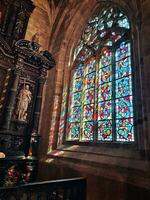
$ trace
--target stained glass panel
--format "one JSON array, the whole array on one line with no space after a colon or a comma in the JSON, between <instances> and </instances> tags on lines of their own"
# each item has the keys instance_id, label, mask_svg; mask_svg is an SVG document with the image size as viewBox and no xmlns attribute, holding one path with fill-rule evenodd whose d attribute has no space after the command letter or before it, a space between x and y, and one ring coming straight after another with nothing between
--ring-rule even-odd
<instances>
[{"instance_id":1,"label":"stained glass panel","mask_svg":"<svg viewBox=\"0 0 150 200\"><path fill-rule=\"evenodd\" d=\"M112 139L112 120L105 120L103 121L98 121L98 140L101 141L111 141Z\"/></svg>"},{"instance_id":2,"label":"stained glass panel","mask_svg":"<svg viewBox=\"0 0 150 200\"><path fill-rule=\"evenodd\" d=\"M83 113L84 111L83 116L83 121L89 121L93 120L94 109L94 105L93 104L91 105L86 105L84 106L84 110Z\"/></svg>"},{"instance_id":3,"label":"stained glass panel","mask_svg":"<svg viewBox=\"0 0 150 200\"><path fill-rule=\"evenodd\" d=\"M107 49L105 49L102 53L101 62L101 66L99 67L104 67L110 65L112 61L112 53Z\"/></svg>"},{"instance_id":4,"label":"stained glass panel","mask_svg":"<svg viewBox=\"0 0 150 200\"><path fill-rule=\"evenodd\" d=\"M94 88L91 88L84 91L84 105L87 104L93 104L94 102Z\"/></svg>"},{"instance_id":5,"label":"stained glass panel","mask_svg":"<svg viewBox=\"0 0 150 200\"><path fill-rule=\"evenodd\" d=\"M99 101L103 101L110 100L112 97L112 83L110 82L99 86L99 94L98 95Z\"/></svg>"},{"instance_id":6,"label":"stained glass panel","mask_svg":"<svg viewBox=\"0 0 150 200\"><path fill-rule=\"evenodd\" d=\"M83 76L84 69L84 65L83 64L79 64L75 70L74 77L74 79L78 78Z\"/></svg>"},{"instance_id":7,"label":"stained glass panel","mask_svg":"<svg viewBox=\"0 0 150 200\"><path fill-rule=\"evenodd\" d=\"M86 63L85 71L85 75L90 73L94 71L95 71L95 60L91 60Z\"/></svg>"},{"instance_id":8,"label":"stained glass panel","mask_svg":"<svg viewBox=\"0 0 150 200\"><path fill-rule=\"evenodd\" d=\"M118 25L121 27L129 29L130 28L129 21L127 18L122 19L118 20Z\"/></svg>"},{"instance_id":9,"label":"stained glass panel","mask_svg":"<svg viewBox=\"0 0 150 200\"><path fill-rule=\"evenodd\" d=\"M94 126L93 122L84 122L83 125L83 131L81 141L93 140Z\"/></svg>"},{"instance_id":10,"label":"stained glass panel","mask_svg":"<svg viewBox=\"0 0 150 200\"><path fill-rule=\"evenodd\" d=\"M116 62L116 79L126 76L130 75L131 73L131 58L129 57L126 58L118 62Z\"/></svg>"},{"instance_id":11,"label":"stained glass panel","mask_svg":"<svg viewBox=\"0 0 150 200\"><path fill-rule=\"evenodd\" d=\"M80 106L81 104L81 102L82 92L75 92L77 93L73 93L72 96L73 101L71 105L76 106Z\"/></svg>"},{"instance_id":12,"label":"stained glass panel","mask_svg":"<svg viewBox=\"0 0 150 200\"><path fill-rule=\"evenodd\" d=\"M75 92L76 91L80 91L82 88L82 80L83 82L82 78L77 78L79 79L74 79L73 84L73 91Z\"/></svg>"},{"instance_id":13,"label":"stained glass panel","mask_svg":"<svg viewBox=\"0 0 150 200\"><path fill-rule=\"evenodd\" d=\"M117 141L121 141L125 142L126 140L126 142L131 141L129 142L134 141L134 129L133 122L133 118L129 118L127 119L121 119L116 121L116 127L117 137Z\"/></svg>"},{"instance_id":14,"label":"stained glass panel","mask_svg":"<svg viewBox=\"0 0 150 200\"><path fill-rule=\"evenodd\" d=\"M132 96L127 96L127 97L116 99L116 118L128 118L133 117L133 109Z\"/></svg>"},{"instance_id":15,"label":"stained glass panel","mask_svg":"<svg viewBox=\"0 0 150 200\"><path fill-rule=\"evenodd\" d=\"M67 125L67 129L68 135L67 136L67 140L75 140L79 139L80 131L81 133L80 127L80 123L68 123Z\"/></svg>"},{"instance_id":16,"label":"stained glass panel","mask_svg":"<svg viewBox=\"0 0 150 200\"><path fill-rule=\"evenodd\" d=\"M98 106L98 120L111 119L112 119L112 102L110 101L106 101L104 102L100 102Z\"/></svg>"},{"instance_id":17,"label":"stained glass panel","mask_svg":"<svg viewBox=\"0 0 150 200\"><path fill-rule=\"evenodd\" d=\"M131 53L130 48L130 43L127 43L127 45L124 41L120 46L121 47L116 50L115 58L116 56L116 61L118 61L124 59L129 56L130 56L130 51Z\"/></svg>"},{"instance_id":18,"label":"stained glass panel","mask_svg":"<svg viewBox=\"0 0 150 200\"><path fill-rule=\"evenodd\" d=\"M112 79L112 67L110 66L103 68L99 71L99 84L104 84L102 83L110 82Z\"/></svg>"},{"instance_id":19,"label":"stained glass panel","mask_svg":"<svg viewBox=\"0 0 150 200\"><path fill-rule=\"evenodd\" d=\"M131 76L130 76L116 80L116 98L127 96L131 94L132 94L132 87Z\"/></svg>"},{"instance_id":20,"label":"stained glass panel","mask_svg":"<svg viewBox=\"0 0 150 200\"><path fill-rule=\"evenodd\" d=\"M80 122L81 118L80 120L81 114L81 107L74 107L70 109L70 112L68 118L69 122Z\"/></svg>"},{"instance_id":21,"label":"stained glass panel","mask_svg":"<svg viewBox=\"0 0 150 200\"><path fill-rule=\"evenodd\" d=\"M110 29L112 27L113 21L111 20L107 22L107 25Z\"/></svg>"},{"instance_id":22,"label":"stained glass panel","mask_svg":"<svg viewBox=\"0 0 150 200\"><path fill-rule=\"evenodd\" d=\"M87 75L86 74L84 85L86 86L83 88L87 89L91 87L95 87L95 73L91 73Z\"/></svg>"}]
</instances>

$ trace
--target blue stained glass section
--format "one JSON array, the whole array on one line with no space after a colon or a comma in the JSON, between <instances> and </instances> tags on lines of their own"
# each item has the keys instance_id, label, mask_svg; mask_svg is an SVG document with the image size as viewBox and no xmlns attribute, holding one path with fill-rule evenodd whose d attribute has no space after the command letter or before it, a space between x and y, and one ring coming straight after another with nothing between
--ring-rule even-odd
<instances>
[{"instance_id":1,"label":"blue stained glass section","mask_svg":"<svg viewBox=\"0 0 150 200\"><path fill-rule=\"evenodd\" d=\"M127 76L129 77L125 77L121 79L116 80L116 98L127 96L131 95L132 93L132 87L131 76Z\"/></svg>"},{"instance_id":2,"label":"blue stained glass section","mask_svg":"<svg viewBox=\"0 0 150 200\"><path fill-rule=\"evenodd\" d=\"M126 119L122 119L116 120L116 127L117 137L117 141L128 142L134 141L134 129L133 118L130 118Z\"/></svg>"},{"instance_id":3,"label":"blue stained glass section","mask_svg":"<svg viewBox=\"0 0 150 200\"><path fill-rule=\"evenodd\" d=\"M78 93L74 93L72 94L73 102L73 106L80 106L81 104L81 102L82 92L76 92Z\"/></svg>"},{"instance_id":4,"label":"blue stained glass section","mask_svg":"<svg viewBox=\"0 0 150 200\"><path fill-rule=\"evenodd\" d=\"M116 61L118 61L124 59L129 56L130 56L130 51L131 53L130 47L130 43L128 43L122 42L120 46L121 47L116 50L115 58L116 56Z\"/></svg>"},{"instance_id":5,"label":"blue stained glass section","mask_svg":"<svg viewBox=\"0 0 150 200\"><path fill-rule=\"evenodd\" d=\"M121 78L125 76L129 76L131 73L131 57L127 57L127 58L121 60L117 62L116 63L116 76L115 74L116 78L116 79Z\"/></svg>"},{"instance_id":6,"label":"blue stained glass section","mask_svg":"<svg viewBox=\"0 0 150 200\"><path fill-rule=\"evenodd\" d=\"M73 91L75 92L76 91L80 91L82 88L82 82L83 82L82 78L77 78L79 79L74 79L73 84Z\"/></svg>"},{"instance_id":7,"label":"blue stained glass section","mask_svg":"<svg viewBox=\"0 0 150 200\"><path fill-rule=\"evenodd\" d=\"M132 96L127 96L127 97L116 99L116 118L129 118L133 117L133 109Z\"/></svg>"},{"instance_id":8,"label":"blue stained glass section","mask_svg":"<svg viewBox=\"0 0 150 200\"><path fill-rule=\"evenodd\" d=\"M120 18L118 21L118 25L121 27L128 29L130 28L129 20L126 18L128 17L124 18L121 20Z\"/></svg>"}]
</instances>

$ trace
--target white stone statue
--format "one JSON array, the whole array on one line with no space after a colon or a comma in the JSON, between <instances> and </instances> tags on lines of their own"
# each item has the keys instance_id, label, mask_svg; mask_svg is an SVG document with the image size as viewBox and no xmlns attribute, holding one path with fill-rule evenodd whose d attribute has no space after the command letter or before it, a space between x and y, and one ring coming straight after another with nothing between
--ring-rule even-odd
<instances>
[{"instance_id":1,"label":"white stone statue","mask_svg":"<svg viewBox=\"0 0 150 200\"><path fill-rule=\"evenodd\" d=\"M32 94L29 89L29 85L25 85L23 89L20 90L18 98L19 100L18 99L17 110L17 116L18 120L25 121L26 121L27 115L27 111L30 101L31 103L31 98Z\"/></svg>"}]
</instances>

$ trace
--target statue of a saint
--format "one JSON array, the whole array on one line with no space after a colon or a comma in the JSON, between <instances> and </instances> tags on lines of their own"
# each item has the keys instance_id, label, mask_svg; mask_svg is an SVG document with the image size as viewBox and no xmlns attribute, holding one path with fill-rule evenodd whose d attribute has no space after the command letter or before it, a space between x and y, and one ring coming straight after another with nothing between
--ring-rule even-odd
<instances>
[{"instance_id":1,"label":"statue of a saint","mask_svg":"<svg viewBox=\"0 0 150 200\"><path fill-rule=\"evenodd\" d=\"M26 121L27 115L27 111L29 104L31 100L31 96L32 94L29 89L29 85L25 85L23 89L20 90L18 98L19 100L18 99L17 110L17 116L18 120L25 121Z\"/></svg>"}]
</instances>

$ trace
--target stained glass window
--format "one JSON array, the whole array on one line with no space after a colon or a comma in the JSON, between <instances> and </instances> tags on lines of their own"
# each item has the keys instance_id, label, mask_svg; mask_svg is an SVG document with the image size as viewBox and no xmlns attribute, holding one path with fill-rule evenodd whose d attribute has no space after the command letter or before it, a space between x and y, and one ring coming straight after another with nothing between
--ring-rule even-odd
<instances>
[{"instance_id":1,"label":"stained glass window","mask_svg":"<svg viewBox=\"0 0 150 200\"><path fill-rule=\"evenodd\" d=\"M132 53L131 28L130 30L131 25L128 18L122 10L116 6L111 5L96 14L90 18L78 44L77 48L75 49L74 58L76 64L71 73L71 79L68 96L69 97L68 106L65 102L66 112L66 119L63 127L67 127L64 132L67 141L90 142L102 143L107 142L107 143L118 142L135 142L134 129L133 88L133 79L132 81L133 74L132 70L133 64ZM63 108L62 110L61 120L64 115ZM60 123L60 132L62 129L62 123Z\"/></svg>"}]
</instances>

